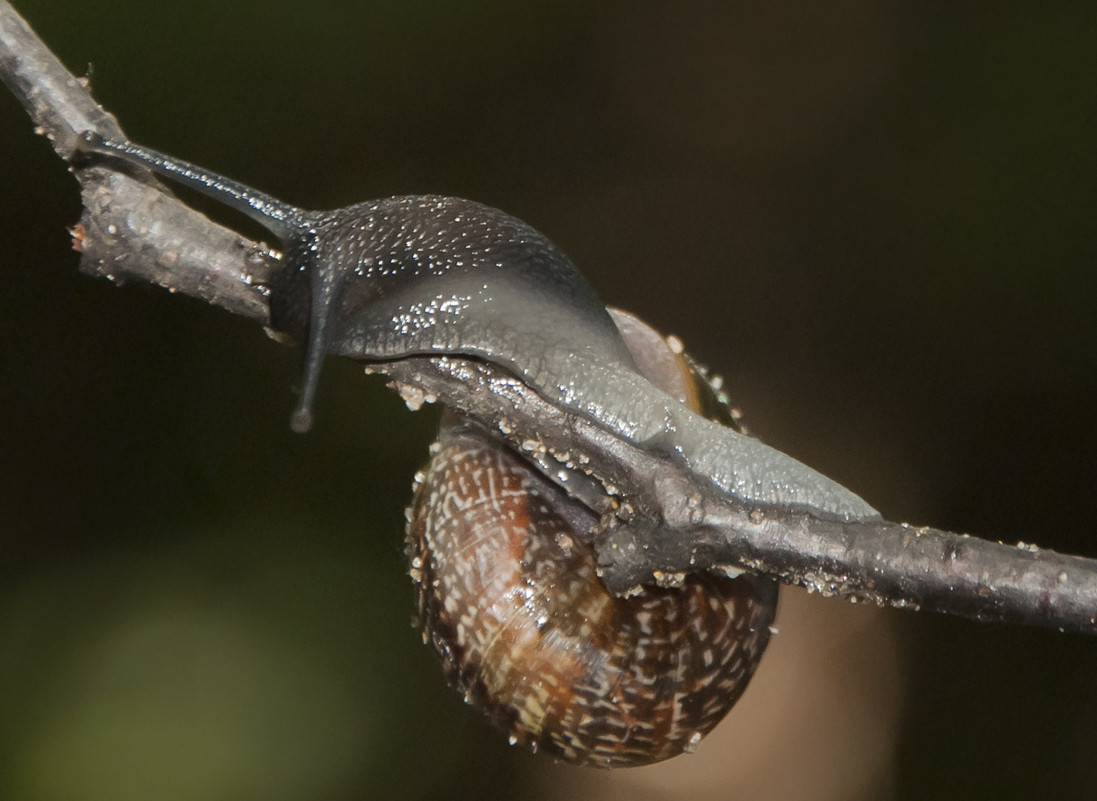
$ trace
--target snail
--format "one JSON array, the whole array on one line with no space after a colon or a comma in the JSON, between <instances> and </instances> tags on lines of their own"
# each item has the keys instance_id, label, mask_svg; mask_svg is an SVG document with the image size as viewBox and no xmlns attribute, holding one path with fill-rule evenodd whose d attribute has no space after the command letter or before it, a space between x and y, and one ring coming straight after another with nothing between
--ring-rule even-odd
<instances>
[{"instance_id":1,"label":"snail","mask_svg":"<svg viewBox=\"0 0 1097 801\"><path fill-rule=\"evenodd\" d=\"M322 361L328 352L368 361L428 354L469 356L503 366L551 402L588 417L616 435L684 462L730 494L752 504L805 510L820 517L862 521L879 515L849 490L743 433L699 372L649 327L627 313L608 311L570 260L540 232L500 211L468 200L437 196L406 196L366 202L331 211L306 211L185 162L127 142L110 142L84 134L82 152L138 164L212 196L255 219L282 241L282 263L270 286L271 327L304 343L304 385L290 425L307 431ZM766 645L776 599L775 585L757 577L688 576L679 587L646 589L628 600L612 596L597 577L591 541L600 517L586 500L601 493L596 480L564 467L548 472L472 421L449 412L409 511L408 545L426 639L439 651L448 679L512 739L575 763L608 766L647 764L691 749L722 718L744 689Z\"/></svg>"}]
</instances>

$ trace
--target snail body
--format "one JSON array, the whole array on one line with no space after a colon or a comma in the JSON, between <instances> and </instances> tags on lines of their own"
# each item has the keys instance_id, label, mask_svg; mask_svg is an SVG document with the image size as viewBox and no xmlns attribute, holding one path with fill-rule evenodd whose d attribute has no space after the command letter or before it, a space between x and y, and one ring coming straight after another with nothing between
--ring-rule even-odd
<instances>
[{"instance_id":1,"label":"snail body","mask_svg":"<svg viewBox=\"0 0 1097 801\"><path fill-rule=\"evenodd\" d=\"M854 493L781 452L696 414L643 376L601 302L572 262L540 232L500 211L471 201L434 196L406 196L362 203L330 211L306 211L194 165L127 142L110 142L86 133L83 151L140 164L206 193L253 218L281 239L284 260L270 288L271 327L305 343L305 373L300 400L291 423L296 430L307 431L322 360L328 352L365 360L384 360L424 354L472 356L504 366L553 403L586 416L626 440L677 458L730 495L752 505L799 509L817 516L848 521L878 519L880 515Z\"/></svg>"},{"instance_id":2,"label":"snail body","mask_svg":"<svg viewBox=\"0 0 1097 801\"><path fill-rule=\"evenodd\" d=\"M648 588L630 599L613 597L598 578L591 534L599 519L522 457L475 423L451 415L443 426L431 460L418 483L409 515L408 544L425 641L434 645L450 683L516 743L525 744L569 762L605 767L644 765L691 750L727 714L745 688L765 649L776 602L776 586L758 577L689 576L678 588ZM638 363L670 392L692 400L696 409L709 389L697 373L676 373L681 361L653 331L628 314L614 312Z\"/></svg>"}]
</instances>

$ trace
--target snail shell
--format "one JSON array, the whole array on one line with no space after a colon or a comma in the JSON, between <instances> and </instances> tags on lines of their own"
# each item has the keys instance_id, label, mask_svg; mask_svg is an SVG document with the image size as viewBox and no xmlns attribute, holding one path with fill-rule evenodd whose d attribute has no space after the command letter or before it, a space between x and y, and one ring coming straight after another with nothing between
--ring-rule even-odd
<instances>
[{"instance_id":1,"label":"snail shell","mask_svg":"<svg viewBox=\"0 0 1097 801\"><path fill-rule=\"evenodd\" d=\"M689 576L678 588L650 588L627 600L610 595L598 577L590 535L598 517L484 428L448 414L409 511L408 544L424 636L440 655L446 676L464 698L510 735L510 739L572 763L608 767L644 765L689 751L724 717L748 684L766 645L776 602L776 585L755 577ZM739 428L702 376L648 326L629 314L613 311L614 319L644 376L696 410L716 412L724 423Z\"/></svg>"}]
</instances>

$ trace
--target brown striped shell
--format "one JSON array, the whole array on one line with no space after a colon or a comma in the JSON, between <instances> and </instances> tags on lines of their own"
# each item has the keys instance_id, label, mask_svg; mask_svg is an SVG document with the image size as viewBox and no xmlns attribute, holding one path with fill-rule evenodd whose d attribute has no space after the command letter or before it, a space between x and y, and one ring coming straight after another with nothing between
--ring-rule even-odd
<instances>
[{"instance_id":1,"label":"brown striped shell","mask_svg":"<svg viewBox=\"0 0 1097 801\"><path fill-rule=\"evenodd\" d=\"M573 763L609 767L644 765L690 751L726 714L744 690L766 646L777 599L773 583L753 577L689 576L681 588L651 588L627 600L610 595L598 577L589 534L599 519L517 453L478 425L450 416L444 424L430 462L418 483L409 516L408 543L425 639L439 652L447 679L511 739ZM701 374L686 364L679 351L634 317L614 311L615 320L646 378L700 410L721 409L722 422L737 425Z\"/></svg>"}]
</instances>

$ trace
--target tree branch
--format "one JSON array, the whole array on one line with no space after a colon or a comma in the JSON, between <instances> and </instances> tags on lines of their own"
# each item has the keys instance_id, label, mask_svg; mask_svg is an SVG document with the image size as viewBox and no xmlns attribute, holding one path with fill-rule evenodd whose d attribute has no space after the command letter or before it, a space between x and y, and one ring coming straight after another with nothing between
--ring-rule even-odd
<instances>
[{"instance_id":1,"label":"tree branch","mask_svg":"<svg viewBox=\"0 0 1097 801\"><path fill-rule=\"evenodd\" d=\"M577 412L553 405L499 366L464 359L416 357L369 367L387 374L403 392L436 399L485 423L541 464L569 463L597 477L617 503L605 505L604 528L597 541L603 578L613 591L624 594L645 583L673 584L689 571L751 569L815 591L856 601L950 613L976 620L1032 624L1097 634L1097 562L1022 545L1008 546L956 534L880 521L847 523L783 509L748 504L727 494L677 461L624 440ZM85 208L76 236L83 271L117 280L138 279L194 296L265 325L269 316L267 284L277 264L277 254L214 223L182 204L146 172L74 161L80 133L91 130L113 140L124 137L115 119L94 102L84 82L71 75L5 1L0 0L0 75L62 158L73 163Z\"/></svg>"}]
</instances>

